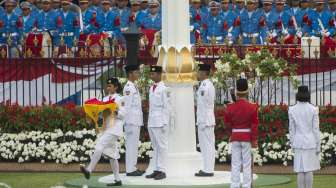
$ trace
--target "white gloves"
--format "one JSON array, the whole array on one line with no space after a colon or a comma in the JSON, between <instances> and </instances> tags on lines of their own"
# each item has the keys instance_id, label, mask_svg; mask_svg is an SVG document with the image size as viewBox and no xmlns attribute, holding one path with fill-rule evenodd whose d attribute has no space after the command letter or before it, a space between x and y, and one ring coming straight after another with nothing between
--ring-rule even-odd
<instances>
[{"instance_id":1,"label":"white gloves","mask_svg":"<svg viewBox=\"0 0 336 188\"><path fill-rule=\"evenodd\" d=\"M298 31L296 35L297 37L301 38L303 34L302 31Z\"/></svg>"},{"instance_id":2,"label":"white gloves","mask_svg":"<svg viewBox=\"0 0 336 188\"><path fill-rule=\"evenodd\" d=\"M286 36L287 34L288 36L288 31L286 30L282 30L282 35Z\"/></svg>"},{"instance_id":3,"label":"white gloves","mask_svg":"<svg viewBox=\"0 0 336 188\"><path fill-rule=\"evenodd\" d=\"M326 30L322 30L324 31L321 31L321 35L327 37L331 36L330 35L330 32Z\"/></svg>"}]
</instances>

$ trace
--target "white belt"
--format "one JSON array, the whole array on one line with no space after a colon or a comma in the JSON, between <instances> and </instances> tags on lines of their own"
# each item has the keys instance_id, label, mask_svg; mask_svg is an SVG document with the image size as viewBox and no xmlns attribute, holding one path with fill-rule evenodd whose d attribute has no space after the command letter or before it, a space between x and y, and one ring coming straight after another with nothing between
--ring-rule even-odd
<instances>
[{"instance_id":1,"label":"white belt","mask_svg":"<svg viewBox=\"0 0 336 188\"><path fill-rule=\"evenodd\" d=\"M72 32L64 32L59 35L61 36L70 36L68 37L74 36L74 33Z\"/></svg>"},{"instance_id":2,"label":"white belt","mask_svg":"<svg viewBox=\"0 0 336 188\"><path fill-rule=\"evenodd\" d=\"M254 37L258 37L259 35L259 33L243 33L243 37L250 37L250 38Z\"/></svg>"},{"instance_id":3,"label":"white belt","mask_svg":"<svg viewBox=\"0 0 336 188\"><path fill-rule=\"evenodd\" d=\"M10 34L4 33L1 35L4 37L10 37L8 36L13 37L18 36L18 33L14 32L16 33L8 33Z\"/></svg>"},{"instance_id":4,"label":"white belt","mask_svg":"<svg viewBox=\"0 0 336 188\"><path fill-rule=\"evenodd\" d=\"M232 132L239 133L246 133L251 132L251 129L232 129Z\"/></svg>"},{"instance_id":5,"label":"white belt","mask_svg":"<svg viewBox=\"0 0 336 188\"><path fill-rule=\"evenodd\" d=\"M221 36L219 36L214 38L217 40L222 40L224 38ZM212 40L213 37L207 36L207 40Z\"/></svg>"}]
</instances>

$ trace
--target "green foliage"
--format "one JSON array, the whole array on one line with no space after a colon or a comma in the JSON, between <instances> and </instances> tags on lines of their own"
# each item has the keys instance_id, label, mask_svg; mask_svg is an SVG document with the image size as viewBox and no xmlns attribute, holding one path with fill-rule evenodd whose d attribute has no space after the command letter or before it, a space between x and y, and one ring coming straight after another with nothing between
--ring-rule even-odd
<instances>
[{"instance_id":1,"label":"green foliage","mask_svg":"<svg viewBox=\"0 0 336 188\"><path fill-rule=\"evenodd\" d=\"M249 79L251 84L255 83L255 80L261 80L261 81L269 79L276 80L280 80L284 76L288 76L291 82L295 88L298 86L298 82L296 78L296 74L297 66L288 62L284 58L275 57L269 50L265 49L261 49L256 51L250 51L246 53L244 58L240 59L235 53L229 53L223 54L222 58L215 62L215 66L216 70L211 78L216 86L222 87L226 90L228 88L227 83L228 80L236 80L243 72Z\"/></svg>"}]
</instances>

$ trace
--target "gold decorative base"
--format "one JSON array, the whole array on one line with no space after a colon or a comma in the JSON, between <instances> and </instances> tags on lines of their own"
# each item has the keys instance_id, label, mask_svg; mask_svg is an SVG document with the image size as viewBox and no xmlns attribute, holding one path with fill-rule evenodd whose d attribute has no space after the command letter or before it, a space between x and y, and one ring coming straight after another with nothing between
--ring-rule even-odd
<instances>
[{"instance_id":1,"label":"gold decorative base","mask_svg":"<svg viewBox=\"0 0 336 188\"><path fill-rule=\"evenodd\" d=\"M192 52L186 47L182 48L179 52L175 47L170 47L167 53L164 48L160 48L159 58L157 64L163 67L163 69L165 73L163 77L163 81L170 83L192 83L196 81L195 62L192 55Z\"/></svg>"},{"instance_id":2,"label":"gold decorative base","mask_svg":"<svg viewBox=\"0 0 336 188\"><path fill-rule=\"evenodd\" d=\"M163 76L163 80L168 83L194 83L196 80L196 72L192 72L194 73L165 73Z\"/></svg>"}]
</instances>

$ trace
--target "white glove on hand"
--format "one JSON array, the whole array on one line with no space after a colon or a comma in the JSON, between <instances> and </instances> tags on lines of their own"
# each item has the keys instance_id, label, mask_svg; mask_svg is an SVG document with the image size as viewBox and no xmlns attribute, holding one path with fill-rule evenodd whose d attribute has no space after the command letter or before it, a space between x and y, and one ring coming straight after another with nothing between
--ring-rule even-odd
<instances>
[{"instance_id":1,"label":"white glove on hand","mask_svg":"<svg viewBox=\"0 0 336 188\"><path fill-rule=\"evenodd\" d=\"M325 37L329 37L330 36L330 32L325 32L324 35Z\"/></svg>"},{"instance_id":2,"label":"white glove on hand","mask_svg":"<svg viewBox=\"0 0 336 188\"><path fill-rule=\"evenodd\" d=\"M277 33L275 32L274 31L271 35L271 37L275 38L276 36L277 38Z\"/></svg>"},{"instance_id":3,"label":"white glove on hand","mask_svg":"<svg viewBox=\"0 0 336 188\"><path fill-rule=\"evenodd\" d=\"M325 36L325 31L323 30L320 31L321 36Z\"/></svg>"},{"instance_id":4,"label":"white glove on hand","mask_svg":"<svg viewBox=\"0 0 336 188\"><path fill-rule=\"evenodd\" d=\"M288 31L287 30L283 30L282 33L282 35L286 36L287 34L288 36Z\"/></svg>"},{"instance_id":5,"label":"white glove on hand","mask_svg":"<svg viewBox=\"0 0 336 188\"><path fill-rule=\"evenodd\" d=\"M233 36L231 33L228 33L227 37L230 42L232 42Z\"/></svg>"},{"instance_id":6,"label":"white glove on hand","mask_svg":"<svg viewBox=\"0 0 336 188\"><path fill-rule=\"evenodd\" d=\"M298 31L296 35L297 37L301 38L303 34L301 31Z\"/></svg>"}]
</instances>

